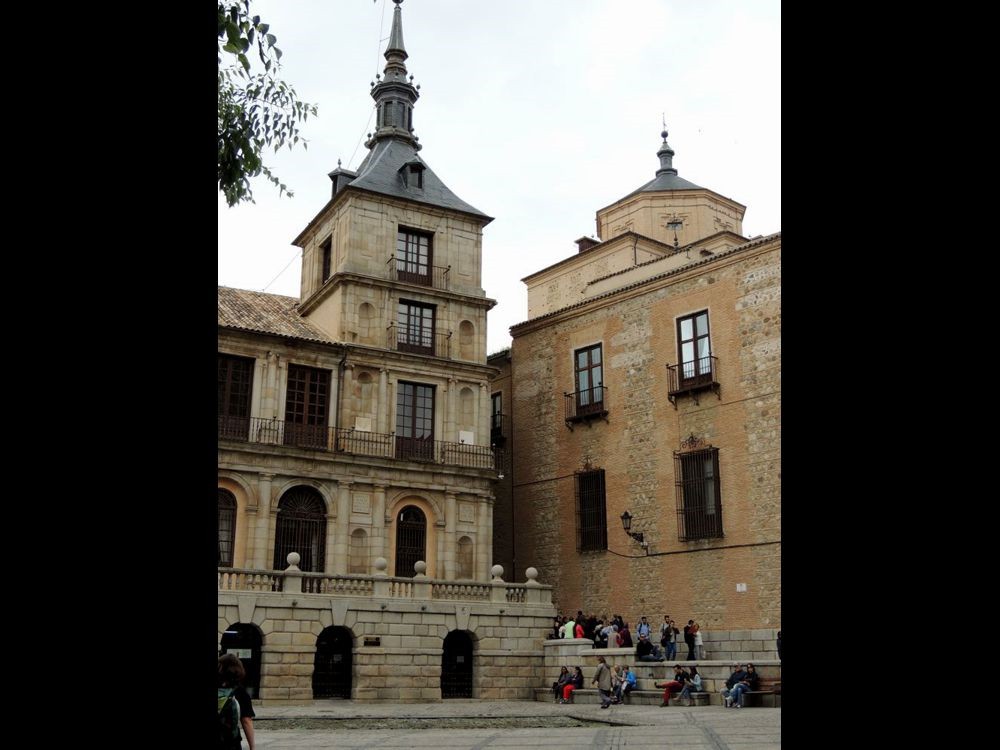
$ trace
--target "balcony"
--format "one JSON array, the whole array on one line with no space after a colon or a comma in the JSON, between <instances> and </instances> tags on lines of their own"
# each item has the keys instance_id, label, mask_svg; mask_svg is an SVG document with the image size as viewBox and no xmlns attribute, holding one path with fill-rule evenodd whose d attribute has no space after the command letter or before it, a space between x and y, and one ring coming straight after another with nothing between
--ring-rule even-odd
<instances>
[{"instance_id":1,"label":"balcony","mask_svg":"<svg viewBox=\"0 0 1000 750\"><path fill-rule=\"evenodd\" d=\"M698 393L711 389L721 399L720 388L718 377L718 358L714 356L709 356L677 365L666 365L668 373L668 400L677 408L676 400L679 395L691 394L698 405Z\"/></svg>"},{"instance_id":2,"label":"balcony","mask_svg":"<svg viewBox=\"0 0 1000 750\"><path fill-rule=\"evenodd\" d=\"M591 422L597 419L604 419L607 423L608 407L608 395L607 388L603 386L596 386L591 388L582 390L572 393L564 393L565 413L565 420L568 427L572 430L573 424L584 422L590 426Z\"/></svg>"},{"instance_id":3,"label":"balcony","mask_svg":"<svg viewBox=\"0 0 1000 750\"><path fill-rule=\"evenodd\" d=\"M506 463L502 448L417 438L398 437L393 433L388 434L360 431L354 429L304 425L271 419L219 417L219 441L269 445L280 445L338 454L485 470L498 472Z\"/></svg>"},{"instance_id":4,"label":"balcony","mask_svg":"<svg viewBox=\"0 0 1000 750\"><path fill-rule=\"evenodd\" d=\"M394 323L387 328L387 348L394 351L422 354L444 358L450 358L450 344L452 332L443 333L435 332L425 329L415 330L411 328L402 327Z\"/></svg>"},{"instance_id":5,"label":"balcony","mask_svg":"<svg viewBox=\"0 0 1000 750\"><path fill-rule=\"evenodd\" d=\"M417 263L404 261L393 256L387 262L388 274L391 281L418 285L440 290L448 290L450 266L445 267L421 265Z\"/></svg>"}]
</instances>

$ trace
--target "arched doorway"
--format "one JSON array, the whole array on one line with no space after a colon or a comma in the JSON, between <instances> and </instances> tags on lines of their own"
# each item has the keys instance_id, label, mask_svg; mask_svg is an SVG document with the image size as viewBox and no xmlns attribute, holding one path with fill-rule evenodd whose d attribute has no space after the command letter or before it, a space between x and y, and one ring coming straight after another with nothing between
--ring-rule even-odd
<instances>
[{"instance_id":1,"label":"arched doorway","mask_svg":"<svg viewBox=\"0 0 1000 750\"><path fill-rule=\"evenodd\" d=\"M463 631L452 631L444 640L441 677L441 693L442 699L453 698L473 698L473 642L469 634Z\"/></svg>"},{"instance_id":2,"label":"arched doorway","mask_svg":"<svg viewBox=\"0 0 1000 750\"><path fill-rule=\"evenodd\" d=\"M351 632L345 627L326 627L317 638L312 685L314 699L329 698L351 699L352 677L352 661L353 639Z\"/></svg>"},{"instance_id":3,"label":"arched doorway","mask_svg":"<svg viewBox=\"0 0 1000 750\"><path fill-rule=\"evenodd\" d=\"M401 577L411 577L415 576L414 565L418 560L426 560L425 552L426 540L426 519L424 513L418 508L414 506L407 506L400 511L397 518L396 531L395 575Z\"/></svg>"},{"instance_id":4,"label":"arched doorway","mask_svg":"<svg viewBox=\"0 0 1000 750\"><path fill-rule=\"evenodd\" d=\"M220 644L220 654L233 653L241 660L246 672L244 686L252 698L260 698L260 683L262 639L260 632L255 625L236 623L229 626L223 634Z\"/></svg>"},{"instance_id":5,"label":"arched doorway","mask_svg":"<svg viewBox=\"0 0 1000 750\"><path fill-rule=\"evenodd\" d=\"M287 555L293 551L301 555L299 566L302 571L321 572L325 571L326 514L324 501L319 492L313 488L305 486L298 486L291 489L281 497L278 506L275 544L274 570L284 570L287 566Z\"/></svg>"}]
</instances>

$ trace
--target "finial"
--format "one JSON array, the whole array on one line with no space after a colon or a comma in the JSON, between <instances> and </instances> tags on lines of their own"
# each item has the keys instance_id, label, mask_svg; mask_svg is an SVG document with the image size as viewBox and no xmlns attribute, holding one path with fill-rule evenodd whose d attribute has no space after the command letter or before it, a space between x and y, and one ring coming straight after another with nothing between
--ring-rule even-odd
<instances>
[{"instance_id":1,"label":"finial","mask_svg":"<svg viewBox=\"0 0 1000 750\"><path fill-rule=\"evenodd\" d=\"M338 169L341 168L341 160L342 159L338 158L338 163L337 161Z\"/></svg>"}]
</instances>

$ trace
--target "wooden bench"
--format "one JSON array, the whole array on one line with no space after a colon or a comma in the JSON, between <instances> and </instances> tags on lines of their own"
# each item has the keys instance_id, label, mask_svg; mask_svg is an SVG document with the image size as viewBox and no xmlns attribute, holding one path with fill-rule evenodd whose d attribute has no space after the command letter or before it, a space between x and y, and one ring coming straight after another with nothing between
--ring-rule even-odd
<instances>
[{"instance_id":1,"label":"wooden bench","mask_svg":"<svg viewBox=\"0 0 1000 750\"><path fill-rule=\"evenodd\" d=\"M777 702L781 693L781 682L780 678L765 678L760 679L758 685L758 690L743 693L744 699L743 703L745 707L754 707L758 705L765 707L775 707L781 704Z\"/></svg>"}]
</instances>

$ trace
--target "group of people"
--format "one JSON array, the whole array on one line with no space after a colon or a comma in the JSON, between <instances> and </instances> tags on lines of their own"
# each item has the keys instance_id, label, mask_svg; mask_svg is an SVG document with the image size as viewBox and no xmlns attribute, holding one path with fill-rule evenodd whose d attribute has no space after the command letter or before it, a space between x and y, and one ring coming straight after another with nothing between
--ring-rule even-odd
<instances>
[{"instance_id":1,"label":"group of people","mask_svg":"<svg viewBox=\"0 0 1000 750\"><path fill-rule=\"evenodd\" d=\"M630 691L636 689L637 677L629 665L609 667L603 657L598 657L598 667L591 684L597 684L601 698L601 707L606 709L609 705L624 703ZM572 693L583 686L584 678L581 668L576 665L571 673L567 667L563 666L557 679L552 685L554 700L560 704L572 703Z\"/></svg>"},{"instance_id":2,"label":"group of people","mask_svg":"<svg viewBox=\"0 0 1000 750\"><path fill-rule=\"evenodd\" d=\"M678 638L682 635L670 615L664 615L663 621L658 628L660 647L652 643L656 633L645 615L640 617L640 622L636 629L637 643L633 638L628 623L617 613L607 621L592 614L585 617L582 610L578 610L575 617L559 615L554 618L549 639L580 638L593 641L595 648L627 648L636 647L636 658L645 661L662 661L676 658ZM683 629L683 639L688 649L687 660L706 659L701 626L692 618Z\"/></svg>"},{"instance_id":3,"label":"group of people","mask_svg":"<svg viewBox=\"0 0 1000 750\"><path fill-rule=\"evenodd\" d=\"M759 689L759 677L753 664L748 662L745 666L739 663L734 663L733 670L724 687L720 689L723 700L723 705L727 708L740 708L745 705L745 693Z\"/></svg>"},{"instance_id":4,"label":"group of people","mask_svg":"<svg viewBox=\"0 0 1000 750\"><path fill-rule=\"evenodd\" d=\"M697 670L697 666L693 666L688 670L675 663L673 679L669 681L654 683L655 687L665 689L660 707L667 707L672 693L680 691L679 698L686 700L686 705L691 705L692 698L690 693L697 692L702 692L702 679Z\"/></svg>"}]
</instances>

